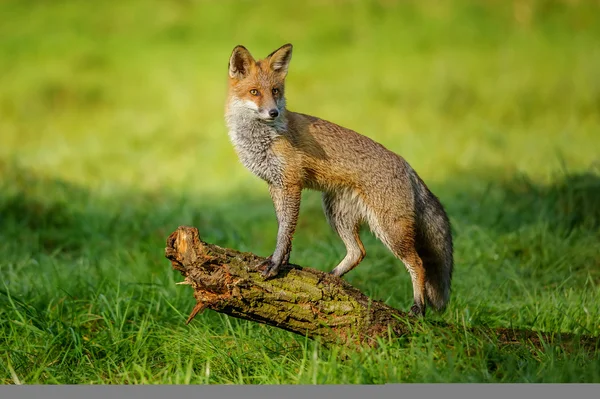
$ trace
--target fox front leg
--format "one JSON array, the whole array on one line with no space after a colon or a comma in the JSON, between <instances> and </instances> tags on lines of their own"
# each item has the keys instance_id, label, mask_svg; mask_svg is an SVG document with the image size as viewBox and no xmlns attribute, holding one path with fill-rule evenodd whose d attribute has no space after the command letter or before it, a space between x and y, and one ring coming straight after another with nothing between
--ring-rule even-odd
<instances>
[{"instance_id":1,"label":"fox front leg","mask_svg":"<svg viewBox=\"0 0 600 399\"><path fill-rule=\"evenodd\" d=\"M292 246L292 239L297 223L301 198L301 187L293 185L284 185L278 186L270 184L269 189L274 206L278 222L278 230L276 247L272 255L268 257L264 263L266 267L262 273L263 278L267 279L277 275L282 264L288 264Z\"/></svg>"}]
</instances>

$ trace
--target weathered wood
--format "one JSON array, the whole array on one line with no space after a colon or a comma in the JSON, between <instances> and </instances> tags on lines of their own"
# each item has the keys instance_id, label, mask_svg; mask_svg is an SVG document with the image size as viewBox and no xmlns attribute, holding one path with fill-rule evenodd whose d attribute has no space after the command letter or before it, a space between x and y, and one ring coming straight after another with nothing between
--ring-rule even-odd
<instances>
[{"instance_id":1,"label":"weathered wood","mask_svg":"<svg viewBox=\"0 0 600 399\"><path fill-rule=\"evenodd\" d=\"M327 273L294 265L284 266L277 277L265 281L256 266L266 260L251 253L244 253L203 242L196 228L180 226L167 240L166 257L172 262L172 266L185 277L184 284L192 285L197 303L189 318L188 322L206 308L244 319L267 324L313 338L319 337L326 342L373 344L377 337L390 331L399 335L405 333L408 321L415 321L412 317L379 301L374 301L343 280Z\"/></svg>"}]
</instances>

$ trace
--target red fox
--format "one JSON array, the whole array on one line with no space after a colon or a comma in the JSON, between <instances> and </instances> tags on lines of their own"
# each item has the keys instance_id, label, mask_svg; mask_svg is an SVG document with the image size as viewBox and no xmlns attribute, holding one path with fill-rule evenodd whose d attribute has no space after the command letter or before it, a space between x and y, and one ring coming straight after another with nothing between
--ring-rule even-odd
<instances>
[{"instance_id":1,"label":"red fox","mask_svg":"<svg viewBox=\"0 0 600 399\"><path fill-rule=\"evenodd\" d=\"M411 276L414 302L410 310L413 315L424 316L427 302L440 312L446 307L450 294L453 265L453 247L450 222L441 203L404 159L373 140L354 131L316 117L286 110L285 81L292 54L292 44L286 44L257 62L245 47L239 45L234 48L229 61L229 86L225 112L225 118L231 141L243 165L256 175L268 183L278 222L278 231L275 251L268 257L262 274L265 279L277 276L281 265L288 263L299 212L302 189L321 190L323 208L328 221L346 246L347 254L331 273L340 277L357 266L366 255L359 233L360 226L366 221L376 237L404 264Z\"/></svg>"}]
</instances>

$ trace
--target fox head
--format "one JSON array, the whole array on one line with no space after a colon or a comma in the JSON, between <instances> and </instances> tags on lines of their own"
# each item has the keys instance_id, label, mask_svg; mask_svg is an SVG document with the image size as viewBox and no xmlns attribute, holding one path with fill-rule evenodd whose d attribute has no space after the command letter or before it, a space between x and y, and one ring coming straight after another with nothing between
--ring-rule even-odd
<instances>
[{"instance_id":1,"label":"fox head","mask_svg":"<svg viewBox=\"0 0 600 399\"><path fill-rule=\"evenodd\" d=\"M269 124L274 124L280 119L285 109L284 84L292 54L292 44L286 44L269 54L266 58L256 61L245 47L239 45L234 48L229 61L229 89L228 110L246 118L257 120Z\"/></svg>"}]
</instances>

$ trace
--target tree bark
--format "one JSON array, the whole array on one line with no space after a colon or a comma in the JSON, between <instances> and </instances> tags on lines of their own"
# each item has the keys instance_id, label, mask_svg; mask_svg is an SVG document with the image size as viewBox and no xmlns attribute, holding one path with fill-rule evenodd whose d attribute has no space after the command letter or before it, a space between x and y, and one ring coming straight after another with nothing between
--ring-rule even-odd
<instances>
[{"instance_id":1,"label":"tree bark","mask_svg":"<svg viewBox=\"0 0 600 399\"><path fill-rule=\"evenodd\" d=\"M266 324L312 338L318 338L325 344L351 344L375 346L379 338L415 334L420 320L379 301L372 300L342 279L314 269L292 265L283 266L279 274L275 278L264 280L257 267L266 259L255 255L221 247L201 241L197 228L181 226L168 237L165 254L174 268L184 276L184 281L180 283L193 286L196 304L186 323L206 308L239 318ZM545 333L521 329L474 327L468 328L436 323L444 331L469 331L478 337L503 345L523 343L533 348L542 349L545 343L558 344L564 348L570 348L582 345L593 352L598 350L598 338L565 334Z\"/></svg>"},{"instance_id":2,"label":"tree bark","mask_svg":"<svg viewBox=\"0 0 600 399\"><path fill-rule=\"evenodd\" d=\"M173 268L181 272L185 279L181 284L190 284L194 289L194 295L197 303L188 319L188 323L199 313L207 308L236 317L270 325L313 338L319 337L326 343L355 344L374 344L377 338L390 332L399 335L405 334L408 327L406 321L414 318L379 301L372 300L342 279L320 271L295 265L284 265L276 278L264 280L256 266L266 260L251 253L245 253L202 242L195 227L179 227L167 240L166 257L171 261Z\"/></svg>"}]
</instances>

